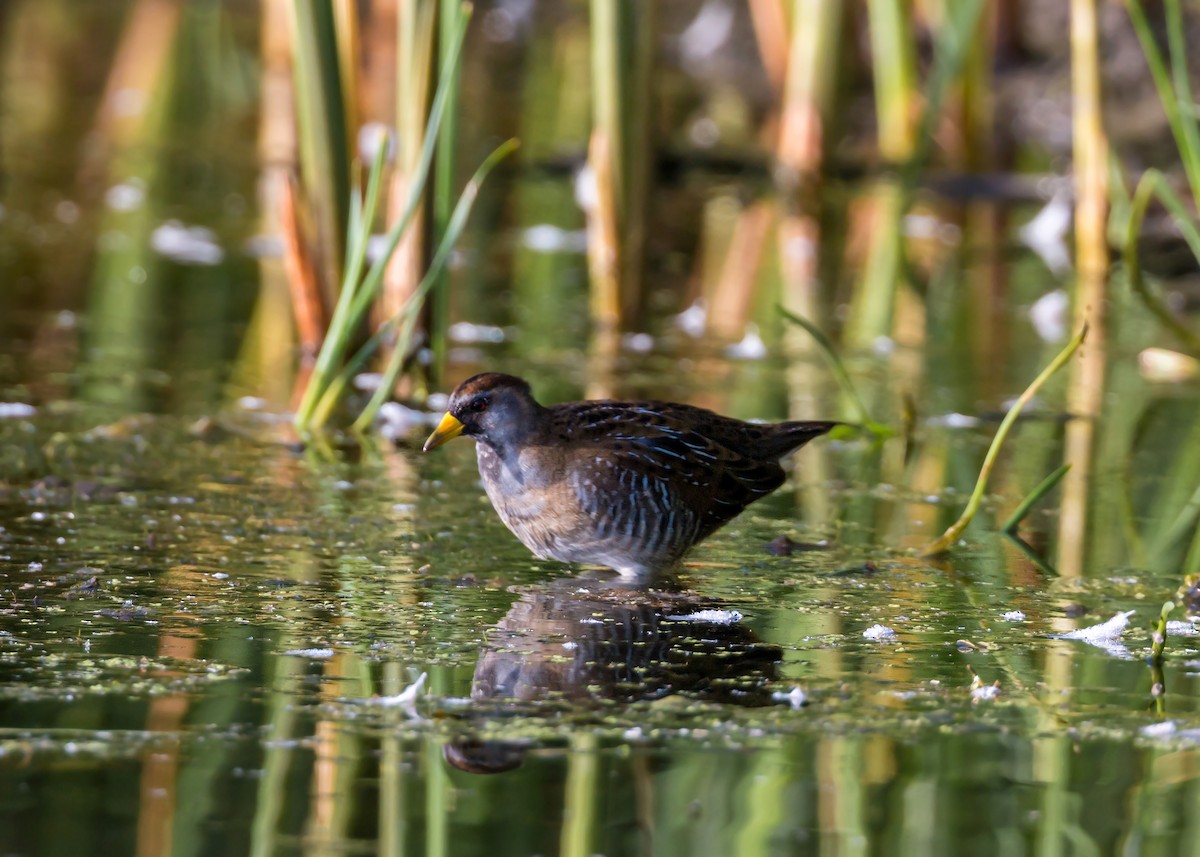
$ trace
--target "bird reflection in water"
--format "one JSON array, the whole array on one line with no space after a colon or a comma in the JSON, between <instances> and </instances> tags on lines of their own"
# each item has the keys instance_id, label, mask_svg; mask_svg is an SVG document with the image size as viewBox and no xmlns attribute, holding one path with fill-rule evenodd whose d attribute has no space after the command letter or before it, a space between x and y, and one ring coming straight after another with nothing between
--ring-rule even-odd
<instances>
[{"instance_id":1,"label":"bird reflection in water","mask_svg":"<svg viewBox=\"0 0 1200 857\"><path fill-rule=\"evenodd\" d=\"M654 590L587 577L560 580L550 585L524 588L504 618L490 631L473 676L471 696L475 701L500 700L528 703L557 700L575 704L609 701L628 703L655 700L675 693L700 701L751 706L775 705L769 683L777 678L781 649L758 640L736 614L710 599L670 588L670 582L658 581ZM498 773L520 766L527 744L465 737L446 745L444 756L452 766L472 773Z\"/></svg>"}]
</instances>

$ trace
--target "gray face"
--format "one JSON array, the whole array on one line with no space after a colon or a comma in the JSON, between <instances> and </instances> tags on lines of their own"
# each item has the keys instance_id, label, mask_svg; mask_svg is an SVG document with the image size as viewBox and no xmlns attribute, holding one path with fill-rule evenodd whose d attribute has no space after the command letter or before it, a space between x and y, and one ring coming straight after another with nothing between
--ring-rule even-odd
<instances>
[{"instance_id":1,"label":"gray face","mask_svg":"<svg viewBox=\"0 0 1200 857\"><path fill-rule=\"evenodd\" d=\"M510 376L489 373L471 378L459 385L452 396L448 411L464 425L464 435L501 447L532 429L537 407L525 382Z\"/></svg>"}]
</instances>

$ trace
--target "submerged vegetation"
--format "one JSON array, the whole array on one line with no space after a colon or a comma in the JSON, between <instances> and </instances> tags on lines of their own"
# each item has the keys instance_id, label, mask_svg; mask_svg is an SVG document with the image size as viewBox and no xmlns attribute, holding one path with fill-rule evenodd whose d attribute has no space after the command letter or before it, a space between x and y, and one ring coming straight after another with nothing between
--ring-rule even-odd
<instances>
[{"instance_id":1,"label":"submerged vegetation","mask_svg":"<svg viewBox=\"0 0 1200 857\"><path fill-rule=\"evenodd\" d=\"M21 0L0 6L0 272L0 702L0 852L49 854L86 850L77 830L98 830L108 852L266 854L297 848L441 854L760 854L838 849L955 854L984 849L1186 852L1194 828L1200 687L1195 671L1200 555L1200 290L1200 119L1195 108L1197 7L1182 0L1042 3L785 0L689 3L411 0L78 4L67 0ZM527 555L487 510L468 456L417 457L438 392L486 368L520 372L545 402L588 396L685 400L748 419L841 419L856 425L798 455L791 487L756 504L673 576L630 590Z\"/></svg>"}]
</instances>

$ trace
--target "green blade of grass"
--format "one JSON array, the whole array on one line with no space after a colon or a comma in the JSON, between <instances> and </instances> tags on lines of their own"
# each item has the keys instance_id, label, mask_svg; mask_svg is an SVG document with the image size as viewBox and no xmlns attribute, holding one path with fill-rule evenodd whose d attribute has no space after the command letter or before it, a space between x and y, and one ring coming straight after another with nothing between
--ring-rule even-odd
<instances>
[{"instance_id":1,"label":"green blade of grass","mask_svg":"<svg viewBox=\"0 0 1200 857\"><path fill-rule=\"evenodd\" d=\"M446 231L428 270L404 308L392 318L385 321L325 388L312 410L312 423L318 425L324 424L355 376L395 331L401 323L405 324L404 333L399 337L384 377L391 376L391 382L386 385L389 390L395 379L392 366L398 371L409 350L408 344L421 302L428 291L437 286L449 253L465 225L466 215L465 211L459 221L451 220L458 230L452 235ZM517 141L510 140L493 152L473 177L472 182L480 182L500 160L517 147ZM354 424L354 430L363 430L374 418L383 400L376 402L374 396L365 410L372 411L366 419L361 414ZM463 194L475 191L469 183ZM473 195L468 205L473 202Z\"/></svg>"},{"instance_id":2,"label":"green blade of grass","mask_svg":"<svg viewBox=\"0 0 1200 857\"><path fill-rule=\"evenodd\" d=\"M828 363L836 381L849 402L853 413L851 417L852 421L866 428L878 437L888 437L895 433L892 429L875 421L871 418L844 365L830 341L820 329L810 321L779 305L778 309L785 319L801 327L812 336L820 352Z\"/></svg>"},{"instance_id":3,"label":"green blade of grass","mask_svg":"<svg viewBox=\"0 0 1200 857\"><path fill-rule=\"evenodd\" d=\"M1193 575L1200 574L1200 528L1198 528L1195 533L1194 537L1184 561L1183 569L1186 575Z\"/></svg>"},{"instance_id":4,"label":"green blade of grass","mask_svg":"<svg viewBox=\"0 0 1200 857\"><path fill-rule=\"evenodd\" d=\"M1174 316L1161 300L1148 289L1141 271L1138 244L1138 239L1149 203L1156 198L1167 208L1196 258L1200 261L1200 231L1184 203L1171 188L1162 173L1155 169L1148 169L1139 181L1130 204L1124 239L1123 257L1130 285L1153 315L1194 353L1200 353L1200 338Z\"/></svg>"},{"instance_id":5,"label":"green blade of grass","mask_svg":"<svg viewBox=\"0 0 1200 857\"><path fill-rule=\"evenodd\" d=\"M1166 601L1162 606L1152 637L1151 662L1161 665L1167 638L1167 625L1169 614L1173 611L1175 604L1171 601Z\"/></svg>"},{"instance_id":6,"label":"green blade of grass","mask_svg":"<svg viewBox=\"0 0 1200 857\"><path fill-rule=\"evenodd\" d=\"M1170 128L1175 139L1194 198L1200 199L1200 140L1195 129L1196 120L1188 114L1195 108L1192 100L1183 101L1185 93L1177 91L1172 81L1172 75L1152 32L1141 0L1129 0L1125 5L1144 54ZM1168 0L1168 28L1175 26L1180 19L1178 0ZM1172 44L1173 66L1184 63L1186 55L1182 47L1176 52ZM1186 67L1182 76L1186 78ZM1182 34L1182 23L1179 27Z\"/></svg>"},{"instance_id":7,"label":"green blade of grass","mask_svg":"<svg viewBox=\"0 0 1200 857\"><path fill-rule=\"evenodd\" d=\"M1085 339L1089 326L1085 323L1080 330L1025 390L1009 410L1000 425L987 452L974 489L963 513L943 534L920 551L921 556L928 557L943 553L958 539L978 511L985 493L990 475L1000 450L1012 427L1023 409L1048 379L1066 363Z\"/></svg>"},{"instance_id":8,"label":"green blade of grass","mask_svg":"<svg viewBox=\"0 0 1200 857\"><path fill-rule=\"evenodd\" d=\"M352 427L355 431L363 431L372 424L380 408L389 395L409 348L420 307L431 288L440 280L448 263L450 255L464 228L483 182L497 164L513 152L518 147L518 141L512 139L501 145L489 155L476 171L462 192L448 222L444 233L429 267L417 288L398 315L387 323L391 329L402 323L401 331L380 384Z\"/></svg>"},{"instance_id":9,"label":"green blade of grass","mask_svg":"<svg viewBox=\"0 0 1200 857\"><path fill-rule=\"evenodd\" d=\"M384 170L393 141L385 133L378 142L378 147L370 167L365 197L360 202L357 217L351 219L352 228L348 231L347 247L350 248L346 273L343 280L342 294L348 295L352 298L360 282L371 235L371 228L377 214Z\"/></svg>"},{"instance_id":10,"label":"green blade of grass","mask_svg":"<svg viewBox=\"0 0 1200 857\"><path fill-rule=\"evenodd\" d=\"M375 217L388 147L386 142L379 147L370 169L365 199L359 187L352 190L347 233L347 254L342 286L310 380L297 410L295 425L299 429L324 422L315 418L317 402L326 394L332 382L330 375L333 367L345 352L356 325L351 319L355 296L360 283L373 221Z\"/></svg>"},{"instance_id":11,"label":"green blade of grass","mask_svg":"<svg viewBox=\"0 0 1200 857\"><path fill-rule=\"evenodd\" d=\"M360 275L365 260L366 240L360 241L361 252L356 259L347 261L346 274L329 329L318 356L311 379L298 408L294 421L297 430L303 432L321 424L315 417L319 403L323 400L339 374L338 367L344 359L354 331L365 317L382 283L388 262L417 209L429 174L439 128L445 112L455 68L459 63L471 9L470 4L464 4L464 11L444 62L437 90L430 111L420 158L400 217L387 234L385 251L372 265L359 287L356 274ZM364 210L361 229L368 231L370 219ZM327 415L329 409L321 409Z\"/></svg>"},{"instance_id":12,"label":"green blade of grass","mask_svg":"<svg viewBox=\"0 0 1200 857\"><path fill-rule=\"evenodd\" d=\"M419 205L430 173L439 129L444 118L461 53L470 14L470 4L464 4L464 11L450 51L445 58L438 85L430 110L428 131L425 137L413 181L410 185L401 216L394 226L387 233L384 252L372 265L352 308L356 320L364 318L379 290L392 254L403 236Z\"/></svg>"},{"instance_id":13,"label":"green blade of grass","mask_svg":"<svg viewBox=\"0 0 1200 857\"><path fill-rule=\"evenodd\" d=\"M289 4L295 56L294 71L300 160L308 207L317 225L318 239L325 247L325 263L322 271L323 289L331 290L344 264L345 247L340 244L348 215L346 208L351 183L347 151L346 114L338 57L334 7L326 0L295 0Z\"/></svg>"},{"instance_id":14,"label":"green blade of grass","mask_svg":"<svg viewBox=\"0 0 1200 857\"><path fill-rule=\"evenodd\" d=\"M1200 199L1200 149L1200 131L1187 63L1188 52L1184 40L1186 30L1180 0L1165 0L1164 7L1166 11L1168 44L1174 92L1179 109L1180 132L1182 139L1178 144L1192 188L1193 197Z\"/></svg>"},{"instance_id":15,"label":"green blade of grass","mask_svg":"<svg viewBox=\"0 0 1200 857\"><path fill-rule=\"evenodd\" d=\"M1048 577L1053 578L1060 576L1058 571L1044 558L1018 535L1014 532L1002 531L1002 535L1032 562L1035 567Z\"/></svg>"},{"instance_id":16,"label":"green blade of grass","mask_svg":"<svg viewBox=\"0 0 1200 857\"><path fill-rule=\"evenodd\" d=\"M1160 563L1168 551L1185 538L1187 534L1196 532L1196 522L1200 514L1200 487L1198 487L1190 499L1179 512L1169 526L1159 534L1150 547L1150 555L1155 564Z\"/></svg>"},{"instance_id":17,"label":"green blade of grass","mask_svg":"<svg viewBox=\"0 0 1200 857\"><path fill-rule=\"evenodd\" d=\"M440 136L434 167L435 171L432 210L433 235L438 241L444 234L451 217L458 137L457 112L460 96L459 76L457 72L451 86L451 106ZM444 278L433 286L433 300L429 318L430 344L434 357L434 377L440 377L445 358L446 338L450 312L450 297ZM458 18L463 12L462 6L455 0L440 0L438 28L439 49L444 52L450 49Z\"/></svg>"},{"instance_id":18,"label":"green blade of grass","mask_svg":"<svg viewBox=\"0 0 1200 857\"><path fill-rule=\"evenodd\" d=\"M1070 469L1071 464L1063 464L1050 474L1031 491L1012 514L1001 526L1001 530L1006 533L1014 534L1020 523L1027 515L1032 506L1054 487Z\"/></svg>"}]
</instances>

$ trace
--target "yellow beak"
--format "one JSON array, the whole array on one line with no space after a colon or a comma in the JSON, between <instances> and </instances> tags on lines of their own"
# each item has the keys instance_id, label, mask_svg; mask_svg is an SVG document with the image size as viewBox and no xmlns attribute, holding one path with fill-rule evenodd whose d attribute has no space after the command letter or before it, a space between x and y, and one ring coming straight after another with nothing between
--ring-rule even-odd
<instances>
[{"instance_id":1,"label":"yellow beak","mask_svg":"<svg viewBox=\"0 0 1200 857\"><path fill-rule=\"evenodd\" d=\"M464 429L464 424L448 412L443 417L435 430L424 443L423 451L427 452L443 445L461 434Z\"/></svg>"}]
</instances>

